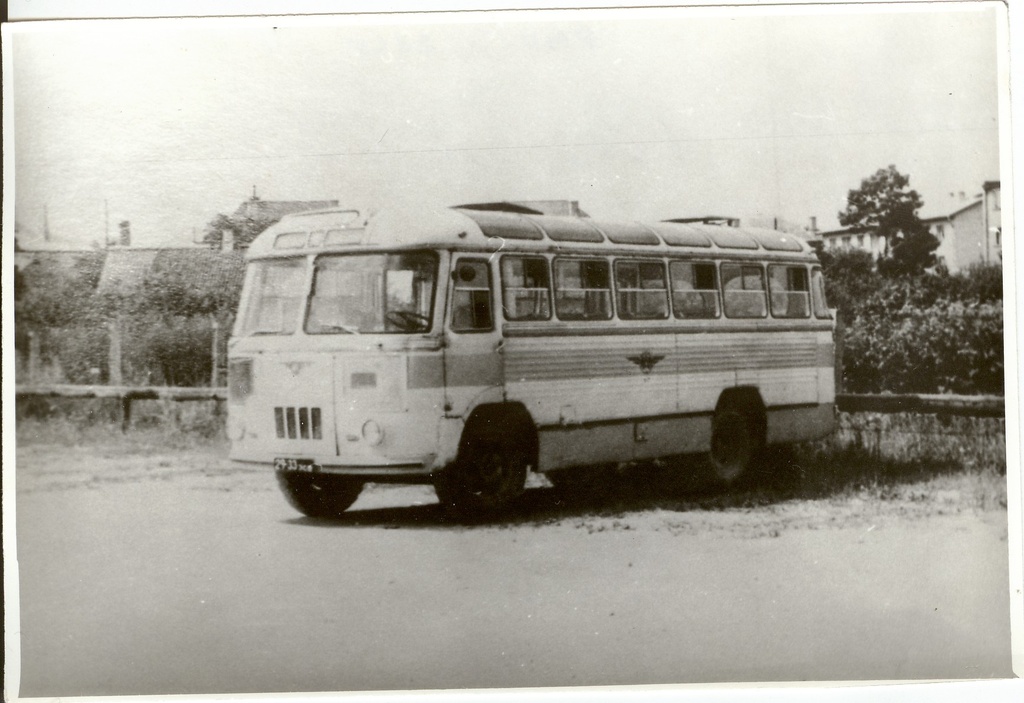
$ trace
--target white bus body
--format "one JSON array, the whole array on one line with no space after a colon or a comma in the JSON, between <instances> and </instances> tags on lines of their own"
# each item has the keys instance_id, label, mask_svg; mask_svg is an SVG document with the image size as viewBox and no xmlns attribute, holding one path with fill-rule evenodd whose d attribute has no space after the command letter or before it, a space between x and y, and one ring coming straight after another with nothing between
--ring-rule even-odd
<instances>
[{"instance_id":1,"label":"white bus body","mask_svg":"<svg viewBox=\"0 0 1024 703\"><path fill-rule=\"evenodd\" d=\"M738 478L764 446L817 439L831 432L835 421L833 328L817 258L803 240L774 231L673 223L640 224L462 208L385 213L366 218L352 211L320 211L287 216L252 242L241 304L229 352L229 433L232 460L272 465L290 502L309 516L335 515L353 503L365 481L430 482L446 507L467 513L503 508L521 492L527 471L556 472L583 466L644 460L676 454L708 452L723 481Z\"/></svg>"}]
</instances>

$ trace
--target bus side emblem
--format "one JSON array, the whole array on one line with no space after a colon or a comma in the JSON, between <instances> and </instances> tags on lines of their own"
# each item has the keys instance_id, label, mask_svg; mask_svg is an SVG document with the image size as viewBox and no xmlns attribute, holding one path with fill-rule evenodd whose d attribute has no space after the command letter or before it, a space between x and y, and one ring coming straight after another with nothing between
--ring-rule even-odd
<instances>
[{"instance_id":1,"label":"bus side emblem","mask_svg":"<svg viewBox=\"0 0 1024 703\"><path fill-rule=\"evenodd\" d=\"M297 377L304 367L308 366L312 362L288 362L284 364L290 372L293 377Z\"/></svg>"},{"instance_id":2,"label":"bus side emblem","mask_svg":"<svg viewBox=\"0 0 1024 703\"><path fill-rule=\"evenodd\" d=\"M629 361L635 363L640 369L644 375L649 375L657 363L664 359L664 355L653 355L649 350L645 350L639 356L627 357Z\"/></svg>"}]
</instances>

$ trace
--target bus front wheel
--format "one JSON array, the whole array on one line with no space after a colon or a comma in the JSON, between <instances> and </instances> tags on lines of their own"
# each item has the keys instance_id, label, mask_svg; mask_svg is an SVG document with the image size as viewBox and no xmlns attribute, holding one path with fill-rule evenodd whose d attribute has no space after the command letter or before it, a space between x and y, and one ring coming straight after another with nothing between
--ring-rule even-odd
<instances>
[{"instance_id":1,"label":"bus front wheel","mask_svg":"<svg viewBox=\"0 0 1024 703\"><path fill-rule=\"evenodd\" d=\"M354 503L362 491L363 483L349 477L301 472L278 471L276 474L279 485L290 505L307 517L316 518L327 518L338 517Z\"/></svg>"},{"instance_id":2,"label":"bus front wheel","mask_svg":"<svg viewBox=\"0 0 1024 703\"><path fill-rule=\"evenodd\" d=\"M714 480L723 485L731 485L736 483L747 474L750 467L759 452L761 444L753 421L749 414L733 408L724 408L716 412L713 421L709 462Z\"/></svg>"},{"instance_id":3,"label":"bus front wheel","mask_svg":"<svg viewBox=\"0 0 1024 703\"><path fill-rule=\"evenodd\" d=\"M455 462L444 470L435 480L435 490L442 507L447 513L462 517L481 516L497 513L506 508L523 493L529 464L528 455L516 438L515 434L485 430L471 434L464 443Z\"/></svg>"}]
</instances>

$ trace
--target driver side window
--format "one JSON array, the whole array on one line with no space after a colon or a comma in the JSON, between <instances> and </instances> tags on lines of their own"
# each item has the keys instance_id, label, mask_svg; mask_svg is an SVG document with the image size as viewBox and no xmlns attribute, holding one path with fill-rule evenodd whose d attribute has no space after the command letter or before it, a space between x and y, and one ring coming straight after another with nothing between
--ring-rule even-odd
<instances>
[{"instance_id":1,"label":"driver side window","mask_svg":"<svg viewBox=\"0 0 1024 703\"><path fill-rule=\"evenodd\" d=\"M451 330L459 332L489 331L493 328L490 274L487 260L469 259L459 259L453 270L453 289L451 323Z\"/></svg>"}]
</instances>

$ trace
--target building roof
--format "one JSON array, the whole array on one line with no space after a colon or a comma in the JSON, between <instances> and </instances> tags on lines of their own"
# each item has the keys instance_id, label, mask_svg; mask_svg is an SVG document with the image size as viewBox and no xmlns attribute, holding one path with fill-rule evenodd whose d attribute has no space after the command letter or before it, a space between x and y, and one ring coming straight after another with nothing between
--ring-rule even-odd
<instances>
[{"instance_id":1,"label":"building roof","mask_svg":"<svg viewBox=\"0 0 1024 703\"><path fill-rule=\"evenodd\" d=\"M129 287L141 282L146 274L152 266L158 250L145 248L113 248L107 251L98 286L100 291Z\"/></svg>"},{"instance_id":2,"label":"building roof","mask_svg":"<svg viewBox=\"0 0 1024 703\"><path fill-rule=\"evenodd\" d=\"M977 199L964 205L958 209L952 212L948 216L948 218L951 219L961 214L966 211L971 209L975 207L981 206L983 200Z\"/></svg>"},{"instance_id":3,"label":"building roof","mask_svg":"<svg viewBox=\"0 0 1024 703\"><path fill-rule=\"evenodd\" d=\"M971 200L967 200L965 196L966 191L959 191L959 199L955 198L955 193L951 192L949 198L935 206L927 205L923 208L924 214L920 214L920 219L925 222L935 222L946 220L983 200L985 193L1000 189L1000 181L996 180L984 181L982 186L983 192L975 195Z\"/></svg>"},{"instance_id":4,"label":"building roof","mask_svg":"<svg viewBox=\"0 0 1024 703\"><path fill-rule=\"evenodd\" d=\"M299 201L267 201L254 196L238 207L234 213L235 217L252 218L279 219L286 215L306 211L337 207L339 201L333 200Z\"/></svg>"},{"instance_id":5,"label":"building roof","mask_svg":"<svg viewBox=\"0 0 1024 703\"><path fill-rule=\"evenodd\" d=\"M151 268L156 272L176 272L184 279L193 282L197 287L204 288L215 283L227 281L241 286L244 275L244 251L220 251L203 248L191 248L187 249L165 249L158 251Z\"/></svg>"},{"instance_id":6,"label":"building roof","mask_svg":"<svg viewBox=\"0 0 1024 703\"><path fill-rule=\"evenodd\" d=\"M225 277L236 278L240 286L244 269L244 255L240 252L222 252L204 248L126 248L112 248L107 251L98 286L100 290L131 288L141 284L149 272L177 272L185 280L191 281L199 288L215 280L220 281Z\"/></svg>"},{"instance_id":7,"label":"building roof","mask_svg":"<svg viewBox=\"0 0 1024 703\"><path fill-rule=\"evenodd\" d=\"M72 268L84 260L102 258L103 250L51 250L34 250L22 250L14 252L15 264L16 269L23 270L27 266L35 262L45 263L67 269Z\"/></svg>"}]
</instances>

